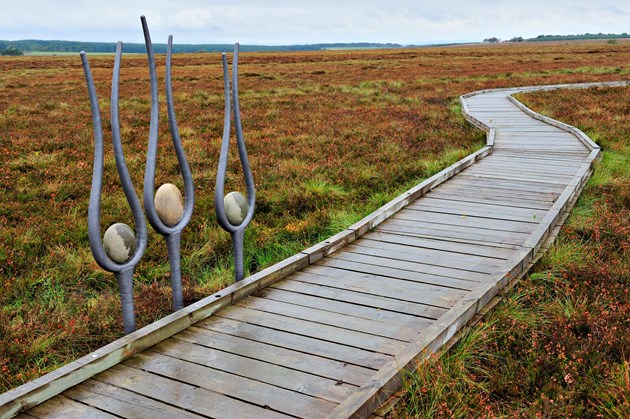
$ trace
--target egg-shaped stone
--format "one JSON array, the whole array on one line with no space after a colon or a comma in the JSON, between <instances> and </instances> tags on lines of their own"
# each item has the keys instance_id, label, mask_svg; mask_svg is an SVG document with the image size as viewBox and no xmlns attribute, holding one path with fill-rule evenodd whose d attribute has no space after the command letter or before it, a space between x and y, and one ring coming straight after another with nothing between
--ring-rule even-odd
<instances>
[{"instance_id":1,"label":"egg-shaped stone","mask_svg":"<svg viewBox=\"0 0 630 419\"><path fill-rule=\"evenodd\" d=\"M103 247L106 254L112 261L119 263L123 263L129 260L133 254L136 248L136 239L134 231L126 224L122 223L117 223L110 226L106 231L103 237Z\"/></svg>"},{"instance_id":2,"label":"egg-shaped stone","mask_svg":"<svg viewBox=\"0 0 630 419\"><path fill-rule=\"evenodd\" d=\"M240 225L245 218L249 209L248 203L243 195L239 192L234 191L227 194L224 198L224 206L227 218L230 223L235 226Z\"/></svg>"},{"instance_id":3,"label":"egg-shaped stone","mask_svg":"<svg viewBox=\"0 0 630 419\"><path fill-rule=\"evenodd\" d=\"M157 190L154 201L157 214L161 221L168 226L175 226L181 219L184 211L183 202L183 197L179 189L174 185L170 183L165 183Z\"/></svg>"}]
</instances>

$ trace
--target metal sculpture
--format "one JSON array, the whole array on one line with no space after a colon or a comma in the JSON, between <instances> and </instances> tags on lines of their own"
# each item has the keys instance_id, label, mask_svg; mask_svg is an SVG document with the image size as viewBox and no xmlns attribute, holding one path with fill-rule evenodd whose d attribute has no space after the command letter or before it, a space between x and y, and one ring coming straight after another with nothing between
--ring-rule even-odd
<instances>
[{"instance_id":1,"label":"metal sculpture","mask_svg":"<svg viewBox=\"0 0 630 419\"><path fill-rule=\"evenodd\" d=\"M234 46L232 74L232 100L230 100L230 83L226 53L222 54L223 73L224 77L225 103L224 129L217 173L214 205L218 223L225 230L230 233L233 246L235 269L235 282L244 279L243 256L243 245L245 229L253 217L255 205L255 188L243 137L238 96L238 61L239 43ZM231 131L231 122L232 106L233 104L234 121L237 147L246 186L247 200L238 192L232 192L224 197L224 193Z\"/></svg>"},{"instance_id":2,"label":"metal sculpture","mask_svg":"<svg viewBox=\"0 0 630 419\"><path fill-rule=\"evenodd\" d=\"M100 111L92 75L85 51L80 53L89 93L94 130L94 158L93 177L88 212L88 233L91 250L96 261L102 268L115 274L120 290L123 315L124 330L127 335L136 330L133 297L133 277L135 268L142 257L147 245L147 228L142 209L129 175L125 160L120 137L120 127L118 111L118 96L120 65L123 43L118 41L112 80L111 101L111 121L112 139L116 165L125 195L133 216L136 234L126 224L118 223L109 227L101 242L100 217L100 206L103 176L103 138Z\"/></svg>"},{"instance_id":3,"label":"metal sculpture","mask_svg":"<svg viewBox=\"0 0 630 419\"><path fill-rule=\"evenodd\" d=\"M185 197L183 206L181 194L176 186L171 184L161 185L154 197L154 187L158 141L158 122L159 116L158 89L155 60L146 19L143 15L141 18L150 70L151 114L147 157L144 181L144 205L147 217L153 228L159 233L164 236L167 244L171 273L171 282L173 298L173 311L183 308L183 299L181 275L180 252L181 233L191 219L194 207L194 188L192 176L181 142L175 116L172 92L171 73L172 45L172 35L168 40L166 67L166 93L169 127L183 179L185 191Z\"/></svg>"}]
</instances>

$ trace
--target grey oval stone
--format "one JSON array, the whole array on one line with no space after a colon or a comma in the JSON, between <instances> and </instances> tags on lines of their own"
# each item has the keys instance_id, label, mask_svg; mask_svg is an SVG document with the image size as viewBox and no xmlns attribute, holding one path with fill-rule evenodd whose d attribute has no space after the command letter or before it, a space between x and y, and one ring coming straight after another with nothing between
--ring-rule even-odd
<instances>
[{"instance_id":1,"label":"grey oval stone","mask_svg":"<svg viewBox=\"0 0 630 419\"><path fill-rule=\"evenodd\" d=\"M183 204L183 197L179 189L174 185L170 183L165 183L157 191L154 201L157 214L161 221L168 226L175 226L181 219L184 211Z\"/></svg>"},{"instance_id":2,"label":"grey oval stone","mask_svg":"<svg viewBox=\"0 0 630 419\"><path fill-rule=\"evenodd\" d=\"M227 194L224 198L224 206L227 218L231 225L239 226L245 218L249 209L249 207L245 198L240 192L234 191Z\"/></svg>"},{"instance_id":3,"label":"grey oval stone","mask_svg":"<svg viewBox=\"0 0 630 419\"><path fill-rule=\"evenodd\" d=\"M117 223L110 226L106 231L103 237L103 247L106 254L111 260L117 263L123 263L130 259L136 248L136 239L134 231L126 224L122 223Z\"/></svg>"}]
</instances>

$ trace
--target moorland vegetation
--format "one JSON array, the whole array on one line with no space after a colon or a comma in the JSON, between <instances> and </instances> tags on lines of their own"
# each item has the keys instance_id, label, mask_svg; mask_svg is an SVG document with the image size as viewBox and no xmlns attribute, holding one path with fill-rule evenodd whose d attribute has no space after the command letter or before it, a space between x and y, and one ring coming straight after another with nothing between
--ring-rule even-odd
<instances>
[{"instance_id":1,"label":"moorland vegetation","mask_svg":"<svg viewBox=\"0 0 630 419\"><path fill-rule=\"evenodd\" d=\"M464 122L457 99L459 95L482 88L627 79L630 72L630 43L602 43L464 46L447 48L242 54L240 69L241 107L247 146L257 188L257 211L246 237L246 265L250 272L258 271L350 225L406 189L483 145L485 135ZM6 57L0 61L0 149L4 160L0 170L0 391L5 391L52 370L122 335L120 304L115 280L94 263L88 244L86 218L92 170L92 130L89 103L79 57L28 57ZM223 118L222 84L219 54L175 55L173 89L180 132L195 179L196 206L191 225L183 232L182 263L185 299L188 304L231 283L230 238L218 227L213 212L213 192ZM123 145L134 184L140 195L148 135L150 103L146 57L130 56L123 58L120 109ZM147 252L137 271L134 290L139 327L168 314L171 308L167 255L163 240L151 230ZM102 219L103 230L112 223L132 220L116 175L113 152L106 150ZM163 96L156 186L169 181L182 187L176 160L168 132ZM109 119L109 96L113 57L99 56L90 58L104 120ZM243 190L237 157L232 154L226 190ZM164 57L157 57L160 82L164 81ZM551 278L565 276L553 270Z\"/></svg>"}]
</instances>

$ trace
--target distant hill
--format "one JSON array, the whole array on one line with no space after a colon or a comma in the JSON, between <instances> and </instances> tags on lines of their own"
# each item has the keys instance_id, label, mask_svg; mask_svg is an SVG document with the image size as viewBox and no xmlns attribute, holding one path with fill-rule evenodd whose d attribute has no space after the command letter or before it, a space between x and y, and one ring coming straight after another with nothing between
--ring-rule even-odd
<instances>
[{"instance_id":1,"label":"distant hill","mask_svg":"<svg viewBox=\"0 0 630 419\"><path fill-rule=\"evenodd\" d=\"M95 53L115 53L116 43L110 42L92 42L45 40L32 40L4 41L0 40L0 51L8 49L16 49L25 52L78 52L83 51ZM332 49L358 49L399 48L403 45L388 43L322 43L318 44L290 45L241 45L240 49L245 52L262 51L302 51ZM229 44L173 44L173 53L221 52L229 52L233 50L233 45ZM140 43L125 43L123 51L127 53L146 53L145 45ZM166 44L153 44L154 53L166 53Z\"/></svg>"}]
</instances>

